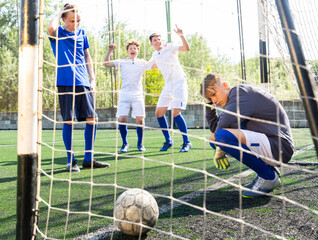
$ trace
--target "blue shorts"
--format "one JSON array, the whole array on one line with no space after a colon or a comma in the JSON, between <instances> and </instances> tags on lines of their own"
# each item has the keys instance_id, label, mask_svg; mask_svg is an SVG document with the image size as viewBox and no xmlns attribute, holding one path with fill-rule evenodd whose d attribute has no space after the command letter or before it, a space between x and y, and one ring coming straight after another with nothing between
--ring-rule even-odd
<instances>
[{"instance_id":1,"label":"blue shorts","mask_svg":"<svg viewBox=\"0 0 318 240\"><path fill-rule=\"evenodd\" d=\"M64 121L68 121L73 119L73 117L80 121L86 121L87 118L96 118L97 114L95 110L94 101L94 96L92 92L90 92L90 87L80 86L75 86L75 93L79 95L75 95L75 104L74 109L75 107L74 117L73 114L73 86L58 86L59 100L61 114ZM66 92L68 94L62 94ZM82 92L84 94L78 94Z\"/></svg>"}]
</instances>

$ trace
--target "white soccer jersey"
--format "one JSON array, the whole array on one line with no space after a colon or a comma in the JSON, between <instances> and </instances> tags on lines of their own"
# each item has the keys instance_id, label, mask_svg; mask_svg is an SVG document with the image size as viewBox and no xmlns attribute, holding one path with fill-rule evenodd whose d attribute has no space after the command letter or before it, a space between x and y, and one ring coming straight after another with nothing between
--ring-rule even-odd
<instances>
[{"instance_id":1,"label":"white soccer jersey","mask_svg":"<svg viewBox=\"0 0 318 240\"><path fill-rule=\"evenodd\" d=\"M152 64L155 63L163 76L163 77L165 81L165 88L172 89L176 87L176 86L185 83L186 85L186 76L179 62L178 58L179 46L169 43L168 45L164 47L158 52L157 51L152 54L152 57L149 62Z\"/></svg>"},{"instance_id":2,"label":"white soccer jersey","mask_svg":"<svg viewBox=\"0 0 318 240\"><path fill-rule=\"evenodd\" d=\"M145 70L150 70L152 65L146 61L142 59L132 59L126 58L128 59L118 59L113 62L116 67L120 67L121 74L122 84L120 91L120 94L129 94L130 96L141 95L143 90L142 85L142 76Z\"/></svg>"},{"instance_id":3,"label":"white soccer jersey","mask_svg":"<svg viewBox=\"0 0 318 240\"><path fill-rule=\"evenodd\" d=\"M156 64L162 75L165 81L165 84L160 95L158 102L157 107L168 107L168 109L175 108L186 109L187 102L188 96L188 88L185 74L179 62L178 58L179 46L171 44L169 44L158 52L154 52L151 59L149 61L150 65Z\"/></svg>"}]
</instances>

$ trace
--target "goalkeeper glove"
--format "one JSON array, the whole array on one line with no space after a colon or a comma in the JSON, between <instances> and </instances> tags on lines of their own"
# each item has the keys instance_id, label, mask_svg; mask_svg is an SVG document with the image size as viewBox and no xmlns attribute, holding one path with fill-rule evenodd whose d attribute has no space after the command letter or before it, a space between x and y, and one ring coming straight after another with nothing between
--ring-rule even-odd
<instances>
[{"instance_id":1,"label":"goalkeeper glove","mask_svg":"<svg viewBox=\"0 0 318 240\"><path fill-rule=\"evenodd\" d=\"M230 167L230 164L226 156L225 157L225 152L221 150L218 146L216 146L216 150L214 158L214 163L216 167L217 168L222 169L226 169Z\"/></svg>"}]
</instances>

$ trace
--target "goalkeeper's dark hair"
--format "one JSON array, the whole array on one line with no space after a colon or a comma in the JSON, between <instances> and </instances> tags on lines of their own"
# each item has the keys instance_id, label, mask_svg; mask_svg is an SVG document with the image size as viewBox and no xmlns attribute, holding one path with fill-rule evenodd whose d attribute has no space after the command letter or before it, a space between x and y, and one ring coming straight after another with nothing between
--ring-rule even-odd
<instances>
[{"instance_id":1,"label":"goalkeeper's dark hair","mask_svg":"<svg viewBox=\"0 0 318 240\"><path fill-rule=\"evenodd\" d=\"M149 37L150 42L152 42L152 38L155 37L156 37L160 36L161 38L161 35L157 33L152 33Z\"/></svg>"},{"instance_id":2,"label":"goalkeeper's dark hair","mask_svg":"<svg viewBox=\"0 0 318 240\"><path fill-rule=\"evenodd\" d=\"M77 6L75 5L71 5L68 3L67 2L64 6L62 15L61 16L62 18L66 18L68 13L71 12L78 13L79 10Z\"/></svg>"},{"instance_id":3,"label":"goalkeeper's dark hair","mask_svg":"<svg viewBox=\"0 0 318 240\"><path fill-rule=\"evenodd\" d=\"M215 73L209 73L204 79L202 83L200 85L200 93L202 97L206 98L209 94L208 95L209 90L213 88L215 86L219 86L223 80L221 76L219 74Z\"/></svg>"}]
</instances>

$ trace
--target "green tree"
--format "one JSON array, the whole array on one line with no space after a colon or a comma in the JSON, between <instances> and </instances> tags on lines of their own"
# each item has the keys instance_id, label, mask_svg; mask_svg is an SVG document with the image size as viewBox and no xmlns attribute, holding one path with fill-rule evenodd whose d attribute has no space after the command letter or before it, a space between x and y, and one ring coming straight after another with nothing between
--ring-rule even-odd
<instances>
[{"instance_id":1,"label":"green tree","mask_svg":"<svg viewBox=\"0 0 318 240\"><path fill-rule=\"evenodd\" d=\"M0 49L1 51L4 47L6 51L7 50L11 51L14 53L13 57L18 57L18 37L17 12L16 1L12 0L8 0L0 3Z\"/></svg>"},{"instance_id":2,"label":"green tree","mask_svg":"<svg viewBox=\"0 0 318 240\"><path fill-rule=\"evenodd\" d=\"M15 1L11 0L0 3L0 67L0 78L1 82L0 89L0 111L17 111L17 104L18 100L17 96L18 86L18 36L17 19L17 15Z\"/></svg>"},{"instance_id":3,"label":"green tree","mask_svg":"<svg viewBox=\"0 0 318 240\"><path fill-rule=\"evenodd\" d=\"M318 86L318 60L310 60L312 61L308 61L308 63L313 74L316 86L317 84Z\"/></svg>"},{"instance_id":4,"label":"green tree","mask_svg":"<svg viewBox=\"0 0 318 240\"><path fill-rule=\"evenodd\" d=\"M147 105L156 105L158 101L158 98L161 92L164 85L164 81L163 77L158 69L153 69L149 71L146 71L144 79L145 83L145 90L146 94L145 103Z\"/></svg>"},{"instance_id":5,"label":"green tree","mask_svg":"<svg viewBox=\"0 0 318 240\"><path fill-rule=\"evenodd\" d=\"M0 69L0 77L1 81L0 88L0 107L1 111L17 111L18 93L17 95L18 89L18 85L17 81L18 77L18 60L14 52L4 47L1 49L0 60L0 65L2 66Z\"/></svg>"}]
</instances>

